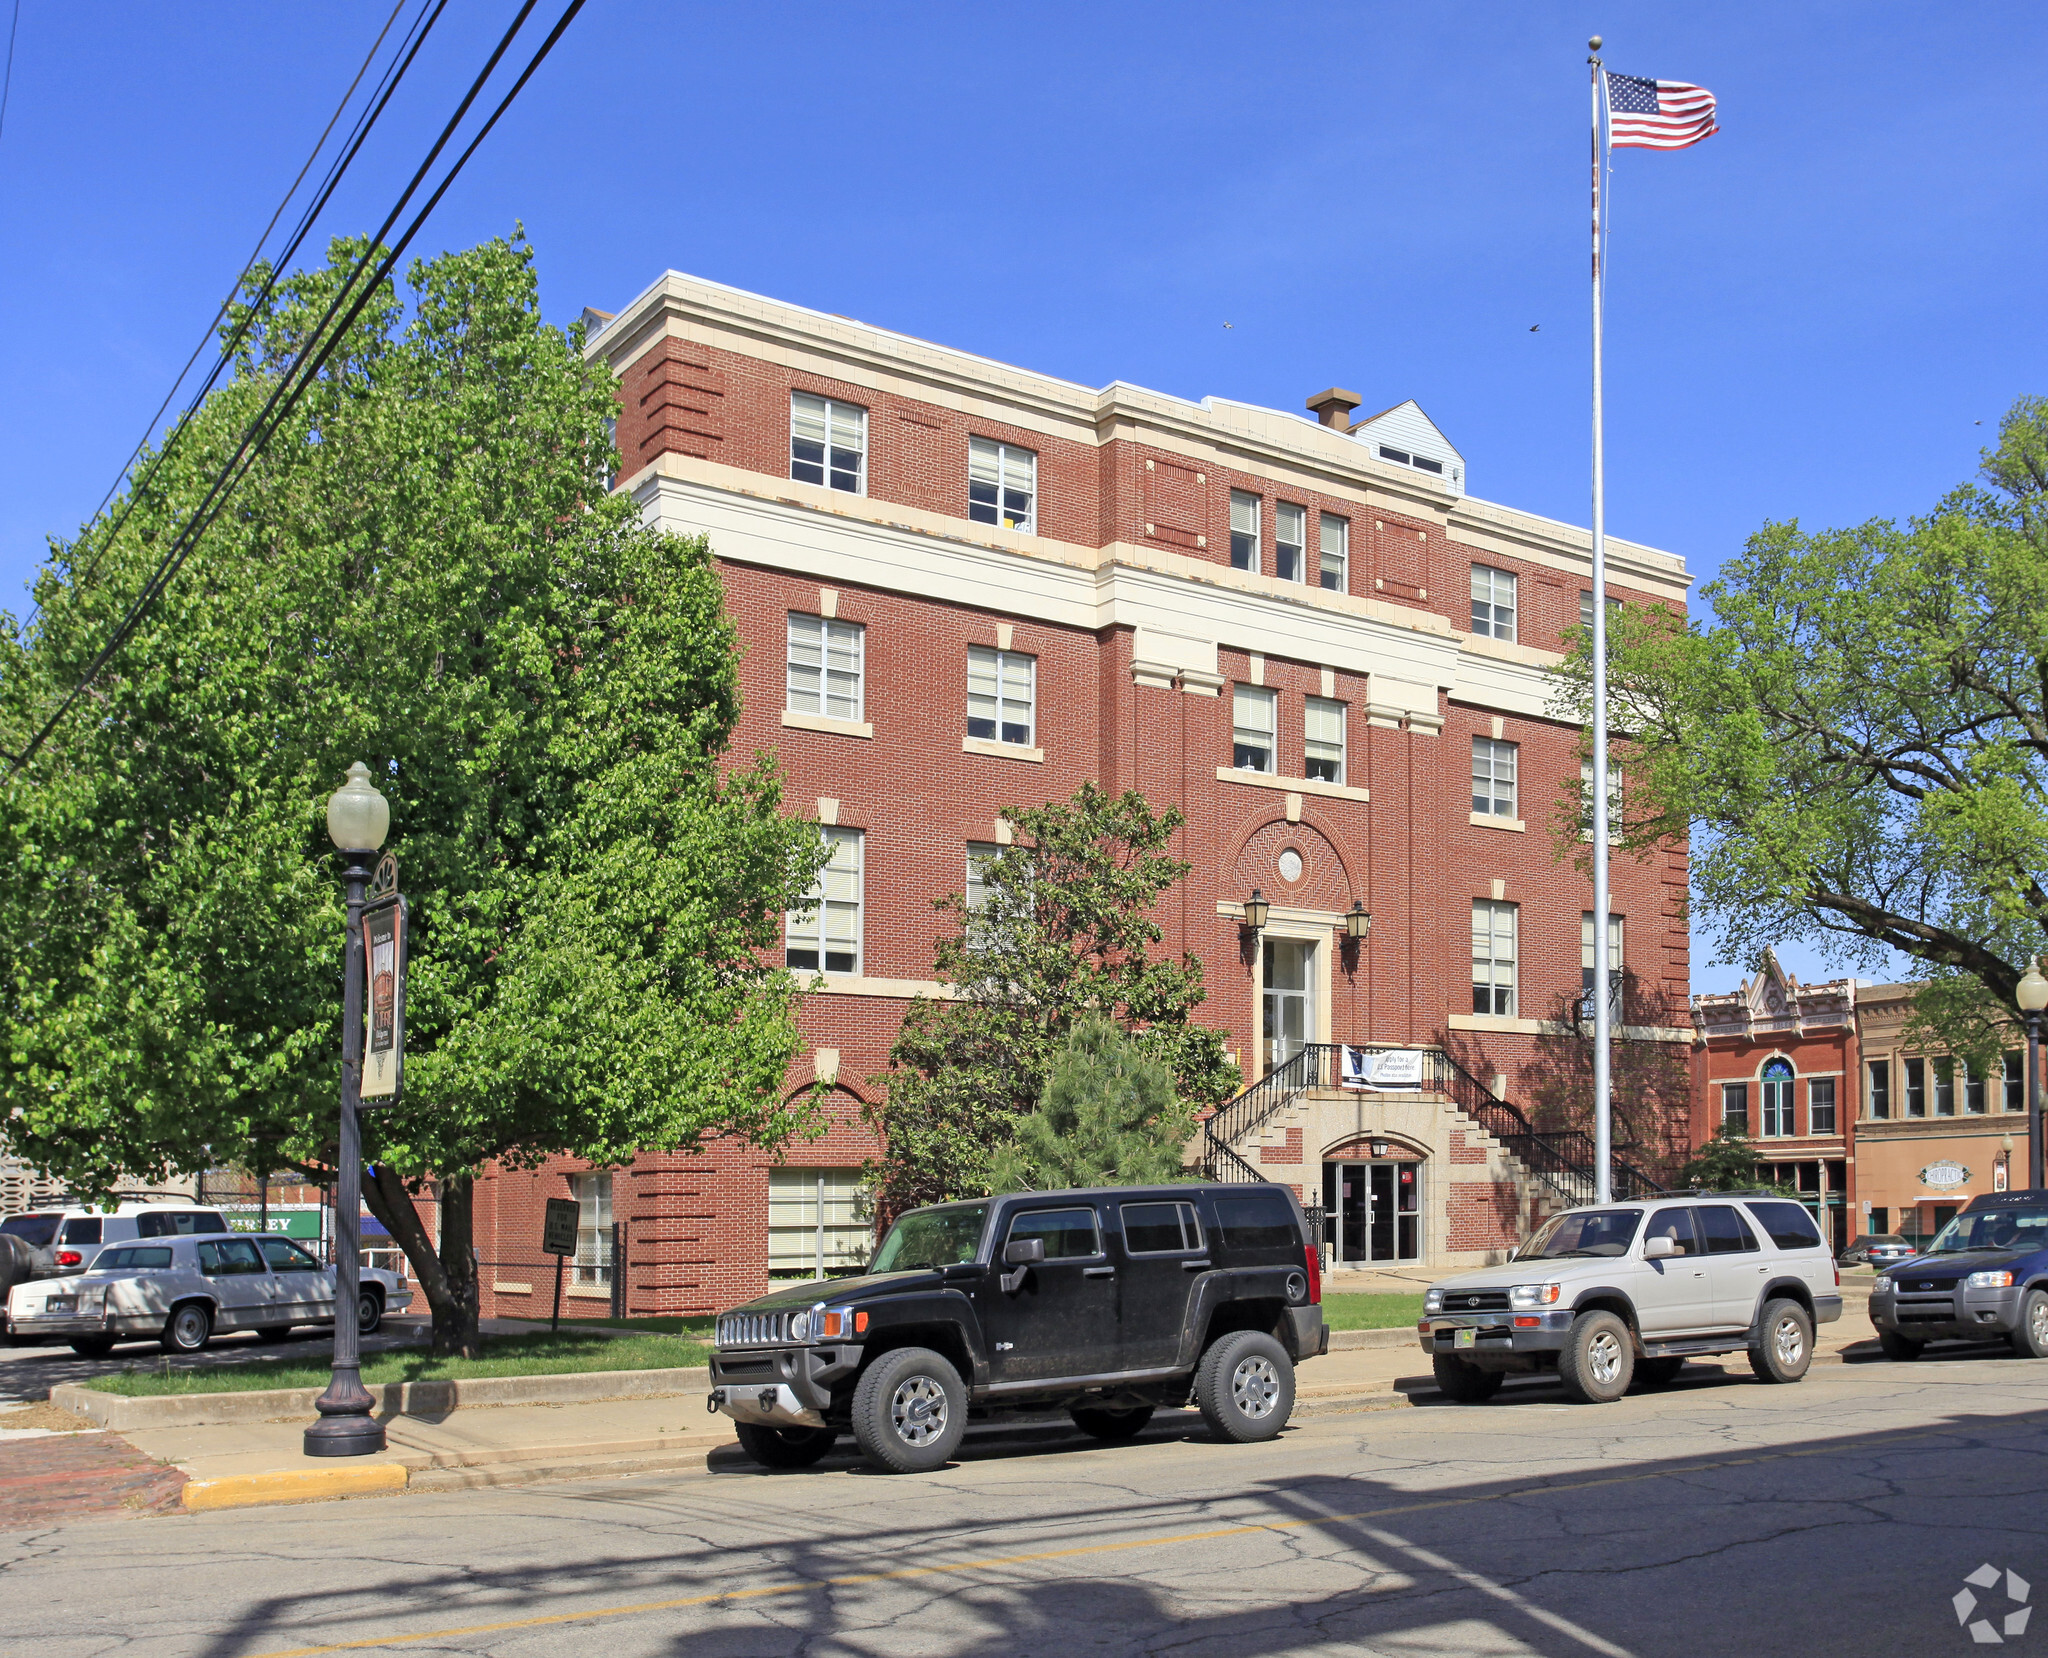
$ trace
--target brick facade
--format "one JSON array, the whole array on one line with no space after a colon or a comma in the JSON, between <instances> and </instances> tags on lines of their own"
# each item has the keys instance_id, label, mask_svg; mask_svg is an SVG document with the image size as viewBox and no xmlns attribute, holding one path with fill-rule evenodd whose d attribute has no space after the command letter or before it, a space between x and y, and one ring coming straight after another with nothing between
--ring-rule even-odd
<instances>
[{"instance_id":1,"label":"brick facade","mask_svg":"<svg viewBox=\"0 0 2048 1658\"><path fill-rule=\"evenodd\" d=\"M1225 1031L1249 1081L1260 1073L1261 952L1241 928L1241 903L1256 887L1274 908L1268 934L1314 947L1316 1039L1443 1045L1538 1116L1571 1117L1570 1089L1541 1104L1534 1089L1578 1039L1558 1017L1580 986L1580 920L1591 891L1552 829L1579 777L1578 732L1549 718L1548 679L1589 584L1585 532L1502 508L1376 458L1345 430L1220 400L1196 405L1120 384L1096 391L671 273L593 336L588 353L619 377L620 487L662 528L709 535L745 651L735 756L777 753L791 810L864 833L861 967L806 1000L793 1091L824 1069L837 1079L832 1130L785 1154L799 1168L852 1169L875 1149L860 1118L910 995L933 992L934 897L963 889L967 843L996 841L1001 808L1067 798L1089 778L1186 813L1176 849L1195 869L1163 902L1164 949L1201 957L1210 991L1205 1018ZM765 1287L768 1155L713 1145L697 1158L650 1152L614 1176L613 1212L626 1231L629 1312L710 1311ZM1682 1053L1689 986L1683 847L1614 861L1614 910L1625 917L1632 1040ZM477 1222L489 1312L540 1302L539 1203L563 1191L564 1165L487 1179ZM792 611L862 625L864 703L859 723L786 717L785 629ZM1455 1151L1429 1181L1436 1236L1479 1250L1512 1240L1522 1211L1494 1153L1479 1147L1466 1179ZM791 478L791 394L822 395L867 410L864 494ZM989 645L1036 658L1035 732L1029 749L965 738L968 647ZM1032 532L974 521L968 514L969 439L1001 440L1038 457ZM1518 904L1519 1004L1510 1018L1471 1015L1470 925L1475 899ZM1313 572L1324 512L1349 523L1343 592L1274 576L1275 507L1304 508ZM1689 578L1669 554L1610 542L1615 596L1682 612ZM1518 817L1481 824L1469 810L1473 738L1519 743ZM1277 776L1232 770L1233 685L1277 693ZM1305 777L1304 718L1310 696L1346 706L1343 784ZM1515 640L1473 637L1469 590L1474 563L1516 576ZM1260 571L1231 567L1231 491L1261 499ZM1299 1165L1309 1201L1325 1146L1301 1144L1299 1127L1262 1158ZM1345 944L1340 918L1356 899L1374 918L1363 946ZM1682 1081L1670 1135L1684 1141Z\"/></svg>"}]
</instances>

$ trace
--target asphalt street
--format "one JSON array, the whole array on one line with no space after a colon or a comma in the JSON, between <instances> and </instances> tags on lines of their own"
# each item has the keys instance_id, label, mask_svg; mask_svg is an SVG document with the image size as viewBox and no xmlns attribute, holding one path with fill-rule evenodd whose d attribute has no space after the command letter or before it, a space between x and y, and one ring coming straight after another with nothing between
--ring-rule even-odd
<instances>
[{"instance_id":1,"label":"asphalt street","mask_svg":"<svg viewBox=\"0 0 2048 1658\"><path fill-rule=\"evenodd\" d=\"M750 1658L754 1655L1331 1654L1859 1654L1974 1651L1955 1597L2007 1647L2048 1646L2048 1628L2006 1630L2006 1619L2048 1592L2048 1365L1977 1350L1909 1365L1823 1363L1798 1387L1764 1387L1738 1365L1605 1407L1570 1407L1552 1387L1511 1388L1486 1406L1420 1406L1306 1419L1268 1446L1224 1446L1184 1423L1118 1449L1028 1437L978 1444L938 1475L887 1478L840 1454L811 1471L764 1474L721 1449L700 1473L82 1525L0 1536L0 1619L8 1651L45 1657L234 1658L347 1651L637 1658Z\"/></svg>"}]
</instances>

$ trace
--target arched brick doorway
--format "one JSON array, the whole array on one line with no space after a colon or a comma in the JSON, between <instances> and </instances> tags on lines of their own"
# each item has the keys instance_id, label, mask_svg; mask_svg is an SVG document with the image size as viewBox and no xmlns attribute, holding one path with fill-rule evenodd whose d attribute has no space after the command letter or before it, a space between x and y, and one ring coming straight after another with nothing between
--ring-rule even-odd
<instances>
[{"instance_id":1,"label":"arched brick doorway","mask_svg":"<svg viewBox=\"0 0 2048 1658\"><path fill-rule=\"evenodd\" d=\"M1392 1137L1367 1135L1333 1146L1323 1154L1323 1203L1326 1217L1325 1234L1332 1266L1377 1266L1420 1262L1426 1245L1422 1210L1426 1154L1412 1144Z\"/></svg>"}]
</instances>

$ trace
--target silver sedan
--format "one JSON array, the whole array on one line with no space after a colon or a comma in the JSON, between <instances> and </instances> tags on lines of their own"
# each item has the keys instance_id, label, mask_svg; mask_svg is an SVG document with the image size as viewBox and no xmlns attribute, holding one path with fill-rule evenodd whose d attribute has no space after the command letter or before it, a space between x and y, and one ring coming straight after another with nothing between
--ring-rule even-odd
<instances>
[{"instance_id":1,"label":"silver sedan","mask_svg":"<svg viewBox=\"0 0 2048 1658\"><path fill-rule=\"evenodd\" d=\"M6 1327L11 1340L24 1344L68 1342L80 1355L100 1358L121 1341L157 1340L166 1352L185 1354L202 1350L216 1333L251 1329L264 1341L282 1341L296 1325L332 1325L335 1312L335 1273L290 1239L265 1235L227 1234L112 1246L102 1250L89 1270L76 1276L17 1284L7 1298ZM366 1267L361 1273L357 1317L359 1330L374 1331L386 1313L403 1311L412 1293L402 1276Z\"/></svg>"}]
</instances>

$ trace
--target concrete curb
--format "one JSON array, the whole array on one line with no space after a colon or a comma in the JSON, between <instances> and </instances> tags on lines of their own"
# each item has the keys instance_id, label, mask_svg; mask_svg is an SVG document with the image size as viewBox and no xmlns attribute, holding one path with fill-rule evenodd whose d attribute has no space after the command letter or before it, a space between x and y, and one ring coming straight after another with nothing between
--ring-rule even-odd
<instances>
[{"instance_id":1,"label":"concrete curb","mask_svg":"<svg viewBox=\"0 0 2048 1658\"><path fill-rule=\"evenodd\" d=\"M405 1415L439 1419L465 1406L572 1403L685 1394L710 1388L708 1367L634 1371L600 1371L534 1376L372 1385L373 1413L381 1418ZM141 1397L118 1396L71 1383L52 1387L50 1403L87 1417L101 1427L114 1432L312 1418L321 1388L309 1388Z\"/></svg>"},{"instance_id":2,"label":"concrete curb","mask_svg":"<svg viewBox=\"0 0 2048 1658\"><path fill-rule=\"evenodd\" d=\"M1388 1328L1330 1332L1329 1351L1333 1353L1341 1351L1393 1349L1414 1346L1419 1349L1419 1339L1412 1323Z\"/></svg>"},{"instance_id":3,"label":"concrete curb","mask_svg":"<svg viewBox=\"0 0 2048 1658\"><path fill-rule=\"evenodd\" d=\"M204 1480L188 1480L181 1492L183 1505L188 1511L204 1511L270 1504L299 1503L388 1494L405 1489L409 1471L402 1465L388 1463L273 1472Z\"/></svg>"}]
</instances>

